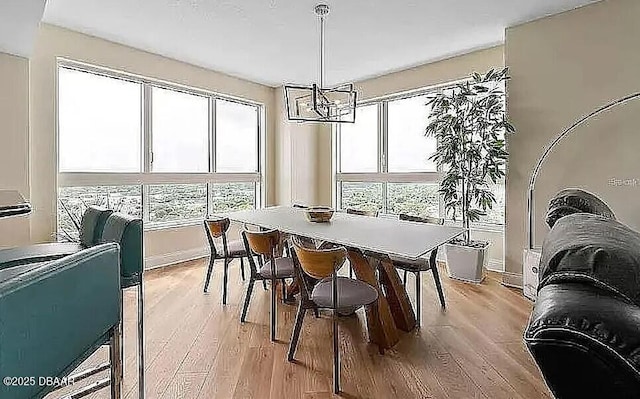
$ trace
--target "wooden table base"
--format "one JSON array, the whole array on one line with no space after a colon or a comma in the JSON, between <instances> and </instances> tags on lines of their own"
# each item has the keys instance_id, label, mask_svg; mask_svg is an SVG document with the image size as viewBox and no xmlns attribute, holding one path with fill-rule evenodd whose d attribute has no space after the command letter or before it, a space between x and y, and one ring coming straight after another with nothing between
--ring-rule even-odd
<instances>
[{"instance_id":1,"label":"wooden table base","mask_svg":"<svg viewBox=\"0 0 640 399\"><path fill-rule=\"evenodd\" d=\"M348 258L357 278L373 286L378 292L378 299L374 304L367 306L366 310L367 326L371 342L377 344L381 353L386 349L393 347L399 340L399 335L391 308L382 290L375 273L375 268L370 264L370 260L365 257L360 250L354 249L348 249ZM375 264L378 260L372 259Z\"/></svg>"},{"instance_id":2,"label":"wooden table base","mask_svg":"<svg viewBox=\"0 0 640 399\"><path fill-rule=\"evenodd\" d=\"M379 269L379 279L381 284L384 288L386 294L386 298L396 325L401 330L407 332L412 331L417 325L416 317L406 290L398 274L397 270L387 255L380 259L381 266Z\"/></svg>"}]
</instances>

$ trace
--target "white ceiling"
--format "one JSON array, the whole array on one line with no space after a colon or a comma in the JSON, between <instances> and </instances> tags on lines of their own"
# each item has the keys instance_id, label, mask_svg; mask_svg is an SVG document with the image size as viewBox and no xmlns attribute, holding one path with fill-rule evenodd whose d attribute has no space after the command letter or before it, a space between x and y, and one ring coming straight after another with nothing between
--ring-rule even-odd
<instances>
[{"instance_id":1,"label":"white ceiling","mask_svg":"<svg viewBox=\"0 0 640 399\"><path fill-rule=\"evenodd\" d=\"M49 0L44 17L45 22L60 26L272 86L288 83L309 83L317 80L319 41L318 21L313 9L318 0ZM326 75L329 85L374 76L504 42L504 27L585 5L593 0L326 0L332 8L326 23Z\"/></svg>"},{"instance_id":2,"label":"white ceiling","mask_svg":"<svg viewBox=\"0 0 640 399\"><path fill-rule=\"evenodd\" d=\"M26 57L30 55L34 45L37 29L44 11L46 0L0 0L0 52Z\"/></svg>"}]
</instances>

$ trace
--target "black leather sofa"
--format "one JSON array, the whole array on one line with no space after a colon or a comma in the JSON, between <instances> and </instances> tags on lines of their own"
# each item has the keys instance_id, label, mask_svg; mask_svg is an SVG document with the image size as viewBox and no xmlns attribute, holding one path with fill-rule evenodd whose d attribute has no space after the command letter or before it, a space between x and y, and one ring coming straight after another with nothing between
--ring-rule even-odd
<instances>
[{"instance_id":1,"label":"black leather sofa","mask_svg":"<svg viewBox=\"0 0 640 399\"><path fill-rule=\"evenodd\" d=\"M579 190L565 190L552 199L546 219L551 229L543 244L540 268L540 280L537 299L524 335L525 342L541 371L548 386L556 398L640 398L640 234L616 220L613 214L597 197Z\"/></svg>"}]
</instances>

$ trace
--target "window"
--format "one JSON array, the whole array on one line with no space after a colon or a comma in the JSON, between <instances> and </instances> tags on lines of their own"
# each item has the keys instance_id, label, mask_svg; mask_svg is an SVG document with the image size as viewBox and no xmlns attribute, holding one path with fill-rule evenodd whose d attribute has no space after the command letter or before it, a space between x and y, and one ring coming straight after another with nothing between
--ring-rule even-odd
<instances>
[{"instance_id":1,"label":"window","mask_svg":"<svg viewBox=\"0 0 640 399\"><path fill-rule=\"evenodd\" d=\"M336 192L335 204L340 209L353 208L367 210L378 210L384 213L420 216L445 217L443 204L438 190L442 172L429 157L437 151L437 141L424 135L431 109L427 104L430 95L440 90L451 90L452 85L409 94L376 100L358 105L356 124L337 124L336 129ZM487 215L482 217L479 224L503 225L504 221L505 185L501 183L489 185L497 200L492 210L488 210Z\"/></svg>"},{"instance_id":2,"label":"window","mask_svg":"<svg viewBox=\"0 0 640 399\"><path fill-rule=\"evenodd\" d=\"M153 172L208 172L209 168L208 147L208 129L209 112L208 99L204 97L161 88L152 87L152 121L151 125L152 135L152 154L151 163Z\"/></svg>"},{"instance_id":3,"label":"window","mask_svg":"<svg viewBox=\"0 0 640 399\"><path fill-rule=\"evenodd\" d=\"M383 207L383 185L379 183L347 182L343 182L341 185L341 209L351 209L373 211L382 211Z\"/></svg>"},{"instance_id":4,"label":"window","mask_svg":"<svg viewBox=\"0 0 640 399\"><path fill-rule=\"evenodd\" d=\"M59 172L140 172L141 164L141 97L142 93L141 84L132 82L64 68L60 68L58 78L58 98L59 148Z\"/></svg>"},{"instance_id":5,"label":"window","mask_svg":"<svg viewBox=\"0 0 640 399\"><path fill-rule=\"evenodd\" d=\"M87 206L97 204L142 217L146 227L158 228L168 225L191 223L213 213L259 207L261 203L260 133L262 106L237 99L230 99L211 93L66 61L60 61L58 68L58 138L59 146L58 191L58 231L62 239L74 239L77 234L76 224Z\"/></svg>"},{"instance_id":6,"label":"window","mask_svg":"<svg viewBox=\"0 0 640 399\"><path fill-rule=\"evenodd\" d=\"M359 107L356 112L357 115L355 124L341 124L341 130L344 134L340 134L340 171L344 173L347 172L378 172L378 108L375 103L374 105Z\"/></svg>"},{"instance_id":7,"label":"window","mask_svg":"<svg viewBox=\"0 0 640 399\"><path fill-rule=\"evenodd\" d=\"M149 185L149 221L153 223L166 222L171 222L183 220L195 220L205 218L207 207L207 188L206 184L172 184L168 185Z\"/></svg>"},{"instance_id":8,"label":"window","mask_svg":"<svg viewBox=\"0 0 640 399\"><path fill-rule=\"evenodd\" d=\"M258 112L257 107L224 100L216 100L216 173L227 173L258 172Z\"/></svg>"},{"instance_id":9,"label":"window","mask_svg":"<svg viewBox=\"0 0 640 399\"><path fill-rule=\"evenodd\" d=\"M141 186L137 185L125 185L121 186L92 186L70 187L61 187L58 192L58 234L60 239L69 241L77 239L79 227L84 211L90 206L99 206L111 209L115 211L138 217L142 217L142 203Z\"/></svg>"},{"instance_id":10,"label":"window","mask_svg":"<svg viewBox=\"0 0 640 399\"><path fill-rule=\"evenodd\" d=\"M427 126L430 110L426 105L428 98L423 95L388 102L388 169L389 173L398 172L436 172L436 164L427 158L436 151L437 144L435 138L425 137L425 130Z\"/></svg>"}]
</instances>

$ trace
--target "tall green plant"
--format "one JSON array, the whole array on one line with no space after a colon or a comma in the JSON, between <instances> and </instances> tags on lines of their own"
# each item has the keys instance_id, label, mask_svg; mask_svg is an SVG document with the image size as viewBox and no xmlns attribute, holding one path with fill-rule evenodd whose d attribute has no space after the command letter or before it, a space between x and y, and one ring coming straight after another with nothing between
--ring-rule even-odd
<instances>
[{"instance_id":1,"label":"tall green plant","mask_svg":"<svg viewBox=\"0 0 640 399\"><path fill-rule=\"evenodd\" d=\"M430 157L444 172L439 191L443 197L446 212L456 221L459 212L464 229L468 229L470 223L477 221L495 204L496 198L489 188L489 182L495 183L505 175L504 167L508 155L505 148L505 133L512 133L516 130L507 120L505 110L505 94L502 83L508 79L508 70L505 68L498 71L492 69L485 74L472 73L471 79L430 97L427 105L432 107L425 135L437 139L437 151ZM465 245L471 245L468 230L465 234Z\"/></svg>"}]
</instances>

